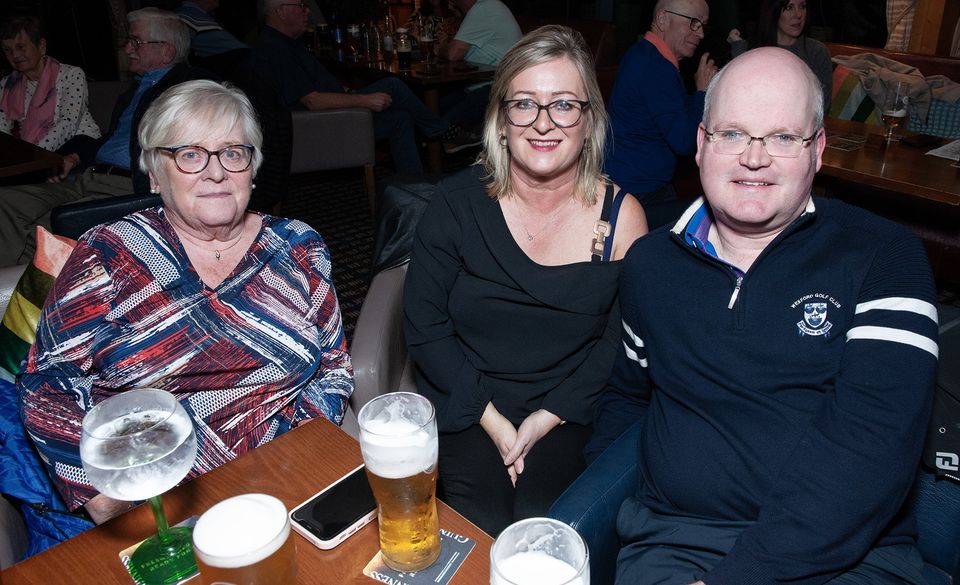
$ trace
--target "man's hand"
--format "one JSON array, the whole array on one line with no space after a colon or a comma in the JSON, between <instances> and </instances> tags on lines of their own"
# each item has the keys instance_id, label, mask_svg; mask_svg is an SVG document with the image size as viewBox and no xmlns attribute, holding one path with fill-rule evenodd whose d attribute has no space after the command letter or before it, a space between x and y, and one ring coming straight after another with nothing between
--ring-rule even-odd
<instances>
[{"instance_id":1,"label":"man's hand","mask_svg":"<svg viewBox=\"0 0 960 585\"><path fill-rule=\"evenodd\" d=\"M59 182L67 177L72 170L74 168L80 163L80 159L78 155L74 153L72 153L63 157L63 161L59 173L48 177L47 181L51 183Z\"/></svg>"},{"instance_id":2,"label":"man's hand","mask_svg":"<svg viewBox=\"0 0 960 585\"><path fill-rule=\"evenodd\" d=\"M382 92L376 92L369 94L359 94L363 98L364 107L376 112L380 112L389 108L392 102L392 99L389 94Z\"/></svg>"},{"instance_id":3,"label":"man's hand","mask_svg":"<svg viewBox=\"0 0 960 585\"><path fill-rule=\"evenodd\" d=\"M694 76L696 87L698 91L705 91L710 81L718 71L718 69L713 60L709 58L709 53L705 51L700 60L699 65Z\"/></svg>"},{"instance_id":4,"label":"man's hand","mask_svg":"<svg viewBox=\"0 0 960 585\"><path fill-rule=\"evenodd\" d=\"M506 458L516 442L517 432L512 423L495 408L492 403L488 403L480 420L480 425L493 441L504 460L510 480L515 486L518 472L514 461L506 465Z\"/></svg>"},{"instance_id":5,"label":"man's hand","mask_svg":"<svg viewBox=\"0 0 960 585\"><path fill-rule=\"evenodd\" d=\"M88 513L95 523L99 525L114 517L119 515L135 506L136 502L123 501L115 500L102 494L98 494L84 505Z\"/></svg>"},{"instance_id":6,"label":"man's hand","mask_svg":"<svg viewBox=\"0 0 960 585\"><path fill-rule=\"evenodd\" d=\"M548 411L541 409L530 414L521 424L517 431L514 445L504 458L505 465L515 465L518 474L523 473L524 459L536 442L561 423L561 419L558 416Z\"/></svg>"},{"instance_id":7,"label":"man's hand","mask_svg":"<svg viewBox=\"0 0 960 585\"><path fill-rule=\"evenodd\" d=\"M734 28L729 31L726 41L730 44L732 44L741 40L742 40L741 33L737 28Z\"/></svg>"}]
</instances>

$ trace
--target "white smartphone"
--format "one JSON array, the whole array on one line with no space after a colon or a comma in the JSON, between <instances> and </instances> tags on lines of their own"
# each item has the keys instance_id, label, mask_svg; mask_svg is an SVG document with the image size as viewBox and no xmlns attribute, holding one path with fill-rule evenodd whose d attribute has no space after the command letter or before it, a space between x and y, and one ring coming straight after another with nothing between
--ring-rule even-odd
<instances>
[{"instance_id":1,"label":"white smartphone","mask_svg":"<svg viewBox=\"0 0 960 585\"><path fill-rule=\"evenodd\" d=\"M335 547L377 516L376 502L366 476L365 467L361 465L292 510L289 514L292 528L320 549L328 550Z\"/></svg>"}]
</instances>

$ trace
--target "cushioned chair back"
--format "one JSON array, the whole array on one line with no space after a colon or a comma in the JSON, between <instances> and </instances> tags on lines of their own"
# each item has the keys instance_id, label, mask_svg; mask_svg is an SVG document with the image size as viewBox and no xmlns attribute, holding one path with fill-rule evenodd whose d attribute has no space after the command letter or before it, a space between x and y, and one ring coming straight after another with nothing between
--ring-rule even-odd
<instances>
[{"instance_id":1,"label":"cushioned chair back","mask_svg":"<svg viewBox=\"0 0 960 585\"><path fill-rule=\"evenodd\" d=\"M380 394L401 390L416 391L412 363L408 356L403 331L403 311L402 307L403 289L408 263L404 262L398 266L382 271L372 279L358 317L350 349L354 371L354 391L350 399L350 408L342 426L345 431L356 437L359 430L356 421L356 415L365 404Z\"/></svg>"},{"instance_id":2,"label":"cushioned chair back","mask_svg":"<svg viewBox=\"0 0 960 585\"><path fill-rule=\"evenodd\" d=\"M73 203L54 208L51 213L51 225L53 233L73 239L78 239L81 235L94 226L115 221L125 216L145 208L160 205L162 201L159 195L128 195Z\"/></svg>"}]
</instances>

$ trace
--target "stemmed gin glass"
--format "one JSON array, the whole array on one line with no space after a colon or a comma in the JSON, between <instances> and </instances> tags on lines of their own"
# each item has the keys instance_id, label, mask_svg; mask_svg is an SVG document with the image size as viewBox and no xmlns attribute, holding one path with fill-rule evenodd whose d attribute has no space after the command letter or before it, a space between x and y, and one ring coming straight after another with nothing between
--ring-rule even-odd
<instances>
[{"instance_id":1,"label":"stemmed gin glass","mask_svg":"<svg viewBox=\"0 0 960 585\"><path fill-rule=\"evenodd\" d=\"M174 583L196 571L191 541L192 528L169 526L162 507L161 494L173 487L186 476L195 461L197 450L197 439L192 421L177 399L170 392L154 389L137 389L123 392L107 399L90 410L83 419L80 452L82 463L91 485L108 497L124 501L148 500L158 526L158 533L145 540L130 558L129 569L134 578L149 585Z\"/></svg>"},{"instance_id":2,"label":"stemmed gin glass","mask_svg":"<svg viewBox=\"0 0 960 585\"><path fill-rule=\"evenodd\" d=\"M903 82L893 82L888 88L885 97L881 114L881 119L887 127L886 142L889 145L893 137L894 131L905 121L907 114L907 101L906 93L908 88Z\"/></svg>"}]
</instances>

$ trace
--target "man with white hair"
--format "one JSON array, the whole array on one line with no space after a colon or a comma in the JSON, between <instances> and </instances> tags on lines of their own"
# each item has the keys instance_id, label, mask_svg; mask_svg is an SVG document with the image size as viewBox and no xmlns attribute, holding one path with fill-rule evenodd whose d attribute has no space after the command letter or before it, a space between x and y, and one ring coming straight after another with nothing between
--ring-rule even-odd
<instances>
[{"instance_id":1,"label":"man with white hair","mask_svg":"<svg viewBox=\"0 0 960 585\"><path fill-rule=\"evenodd\" d=\"M697 92L689 95L679 71L679 61L693 56L704 35L709 16L709 9L705 0L658 0L650 26L642 39L632 46L622 58L609 104L612 138L609 142L605 170L612 179L624 189L636 196L644 206L651 229L675 219L682 210L671 183L679 156L694 154L697 128L703 112L704 90L717 69L707 52L701 58L694 79Z\"/></svg>"},{"instance_id":2,"label":"man with white hair","mask_svg":"<svg viewBox=\"0 0 960 585\"><path fill-rule=\"evenodd\" d=\"M60 151L66 153L62 170L45 184L0 187L0 266L28 263L33 257L35 246L35 231L37 224L50 229L50 211L57 206L76 201L137 193L146 194L149 190L149 180L136 164L141 152L136 133L139 121L152 101L166 89L181 82L206 76L188 66L185 61L190 49L190 40L186 27L175 14L155 8L144 8L128 13L129 32L124 47L128 60L128 68L137 81L136 85L117 99L109 131L99 139L76 135ZM83 168L83 173L73 182L61 182L74 168Z\"/></svg>"},{"instance_id":3,"label":"man with white hair","mask_svg":"<svg viewBox=\"0 0 960 585\"><path fill-rule=\"evenodd\" d=\"M636 585L883 584L924 583L913 512L902 507L915 477L930 414L938 352L936 292L924 248L908 229L837 200L812 198L811 190L825 144L822 91L815 75L799 58L780 48L761 48L736 58L709 84L703 121L697 132L697 158L704 193L671 228L640 238L625 257L620 287L623 349L600 403L588 456L596 454L632 422L640 420L638 490L621 506L617 529L624 544L618 560L617 583Z\"/></svg>"}]
</instances>

